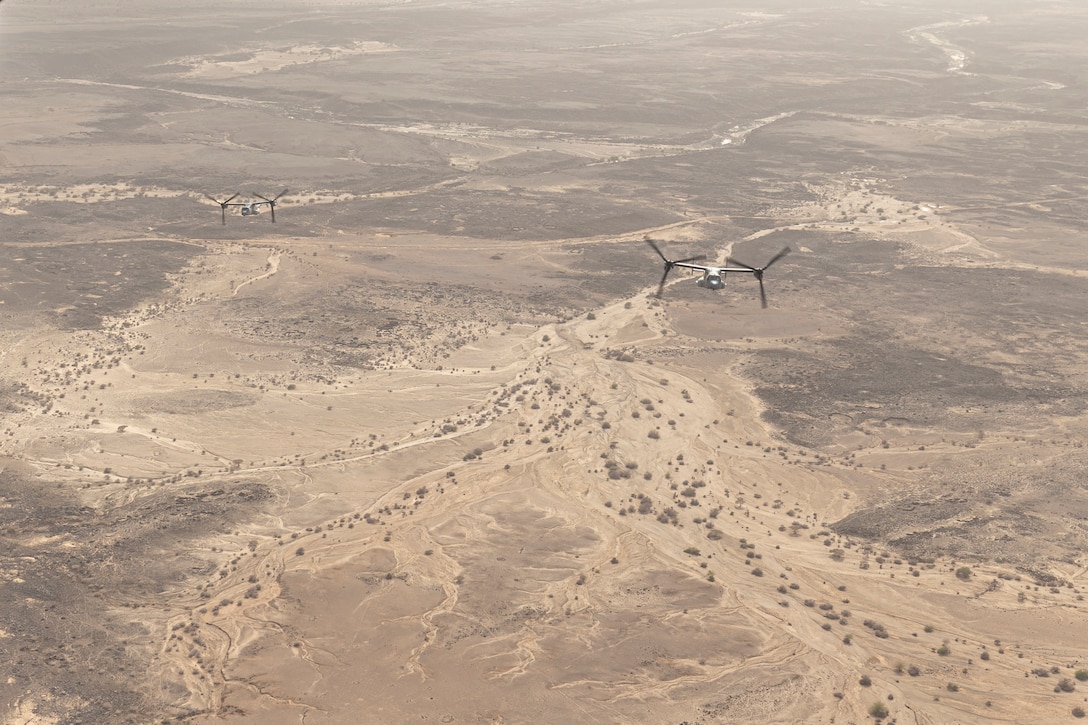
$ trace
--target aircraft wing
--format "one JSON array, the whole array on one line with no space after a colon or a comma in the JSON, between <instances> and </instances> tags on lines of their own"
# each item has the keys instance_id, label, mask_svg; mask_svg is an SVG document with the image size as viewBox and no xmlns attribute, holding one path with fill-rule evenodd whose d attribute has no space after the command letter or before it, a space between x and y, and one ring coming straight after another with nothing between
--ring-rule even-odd
<instances>
[{"instance_id":1,"label":"aircraft wing","mask_svg":"<svg viewBox=\"0 0 1088 725\"><path fill-rule=\"evenodd\" d=\"M681 262L683 261L673 263L672 266L676 267L680 267L705 272L709 270L715 268L704 265L696 264L688 262Z\"/></svg>"}]
</instances>

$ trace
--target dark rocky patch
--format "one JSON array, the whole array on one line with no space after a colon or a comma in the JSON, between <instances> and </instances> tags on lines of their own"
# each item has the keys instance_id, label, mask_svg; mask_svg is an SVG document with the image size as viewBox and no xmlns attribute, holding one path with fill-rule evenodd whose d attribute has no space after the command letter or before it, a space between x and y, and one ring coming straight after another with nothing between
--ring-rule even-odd
<instances>
[{"instance_id":1,"label":"dark rocky patch","mask_svg":"<svg viewBox=\"0 0 1088 725\"><path fill-rule=\"evenodd\" d=\"M36 702L37 714L72 723L146 723L148 712L154 712L185 690L166 673L160 678L148 678L161 633L148 631L123 613L126 608L140 609L156 594L187 586L191 579L208 575L214 567L209 561L188 552L188 542L212 530L230 526L255 514L269 500L270 492L264 485L243 480L186 486L183 493L164 487L149 491L129 502L102 511L87 506L65 484L35 475L11 463L0 474L0 544L3 548L0 565L5 581L0 590L0 657L7 665L7 679L0 683L0 696L11 703L30 688L52 694L54 699Z\"/></svg>"}]
</instances>

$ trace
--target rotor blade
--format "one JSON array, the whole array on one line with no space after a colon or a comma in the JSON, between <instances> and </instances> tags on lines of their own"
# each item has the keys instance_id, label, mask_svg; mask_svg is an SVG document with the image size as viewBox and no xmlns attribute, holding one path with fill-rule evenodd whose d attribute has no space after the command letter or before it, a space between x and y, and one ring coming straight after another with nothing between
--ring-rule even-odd
<instances>
[{"instance_id":1,"label":"rotor blade","mask_svg":"<svg viewBox=\"0 0 1088 725\"><path fill-rule=\"evenodd\" d=\"M221 203L224 206L237 197L240 194L237 192L231 196Z\"/></svg>"},{"instance_id":2,"label":"rotor blade","mask_svg":"<svg viewBox=\"0 0 1088 725\"><path fill-rule=\"evenodd\" d=\"M678 264L688 263L702 260L706 259L706 255L697 255L692 257L680 260L676 260L672 262L673 265Z\"/></svg>"},{"instance_id":3,"label":"rotor blade","mask_svg":"<svg viewBox=\"0 0 1088 725\"><path fill-rule=\"evenodd\" d=\"M274 202L270 202L271 218L271 222L275 224L275 206Z\"/></svg>"},{"instance_id":4,"label":"rotor blade","mask_svg":"<svg viewBox=\"0 0 1088 725\"><path fill-rule=\"evenodd\" d=\"M659 283L658 289L656 295L659 299L662 296L667 277L671 270L671 266L667 265Z\"/></svg>"},{"instance_id":5,"label":"rotor blade","mask_svg":"<svg viewBox=\"0 0 1088 725\"><path fill-rule=\"evenodd\" d=\"M211 195L204 194L203 196L217 204L223 204L220 201L210 196Z\"/></svg>"},{"instance_id":6,"label":"rotor blade","mask_svg":"<svg viewBox=\"0 0 1088 725\"><path fill-rule=\"evenodd\" d=\"M762 308L766 309L768 306L763 280L761 274L758 278L760 290L761 304Z\"/></svg>"},{"instance_id":7,"label":"rotor blade","mask_svg":"<svg viewBox=\"0 0 1088 725\"><path fill-rule=\"evenodd\" d=\"M726 259L726 264L733 264L738 265L754 272L758 269L745 263L735 259L731 257Z\"/></svg>"},{"instance_id":8,"label":"rotor blade","mask_svg":"<svg viewBox=\"0 0 1088 725\"><path fill-rule=\"evenodd\" d=\"M664 261L667 263L670 261L665 256L654 240L648 237L645 237L645 240Z\"/></svg>"},{"instance_id":9,"label":"rotor blade","mask_svg":"<svg viewBox=\"0 0 1088 725\"><path fill-rule=\"evenodd\" d=\"M221 208L221 224L225 226L225 213L226 205L222 203Z\"/></svg>"},{"instance_id":10,"label":"rotor blade","mask_svg":"<svg viewBox=\"0 0 1088 725\"><path fill-rule=\"evenodd\" d=\"M254 195L268 203L272 203L272 200L269 199L259 194L254 193Z\"/></svg>"},{"instance_id":11,"label":"rotor blade","mask_svg":"<svg viewBox=\"0 0 1088 725\"><path fill-rule=\"evenodd\" d=\"M791 251L789 247L785 247L778 253L767 262L762 269L766 269L768 268L777 261L788 254Z\"/></svg>"},{"instance_id":12,"label":"rotor blade","mask_svg":"<svg viewBox=\"0 0 1088 725\"><path fill-rule=\"evenodd\" d=\"M283 190L272 199L272 201L276 201L277 200L281 197L288 193L288 189L284 188L286 189Z\"/></svg>"}]
</instances>

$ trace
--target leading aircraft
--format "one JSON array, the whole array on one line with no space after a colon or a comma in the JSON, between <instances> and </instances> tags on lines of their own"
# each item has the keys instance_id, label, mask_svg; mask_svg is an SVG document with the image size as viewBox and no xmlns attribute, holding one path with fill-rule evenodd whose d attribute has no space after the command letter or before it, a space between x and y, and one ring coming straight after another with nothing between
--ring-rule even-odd
<instances>
[{"instance_id":1,"label":"leading aircraft","mask_svg":"<svg viewBox=\"0 0 1088 725\"><path fill-rule=\"evenodd\" d=\"M765 310L768 305L763 281L764 271L791 251L789 247L785 247L775 255L762 267L753 267L730 257L724 266L713 266L694 263L705 258L704 254L680 260L671 260L666 257L654 239L646 237L645 240L664 262L664 272L658 285L657 298L662 296L666 280L673 267L680 267L702 272L702 276L695 282L698 286L713 290L719 290L725 287L726 273L737 273L752 274L759 283L761 303Z\"/></svg>"},{"instance_id":2,"label":"leading aircraft","mask_svg":"<svg viewBox=\"0 0 1088 725\"><path fill-rule=\"evenodd\" d=\"M256 202L251 200L236 202L232 201L240 195L236 193L225 200L221 201L205 194L205 197L219 205L221 208L221 216L222 224L225 224L225 213L227 208L232 206L241 207L240 211L243 216L255 215L260 213L260 207L263 205L268 205L271 213L271 222L275 223L275 208L278 200L289 191L286 188L274 197L270 199L259 194L253 194L261 200Z\"/></svg>"}]
</instances>

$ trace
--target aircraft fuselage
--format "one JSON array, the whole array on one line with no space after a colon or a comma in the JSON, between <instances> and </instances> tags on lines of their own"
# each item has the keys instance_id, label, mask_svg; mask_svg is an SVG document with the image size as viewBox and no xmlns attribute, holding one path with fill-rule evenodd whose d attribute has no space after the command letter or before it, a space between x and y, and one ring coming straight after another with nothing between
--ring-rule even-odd
<instances>
[{"instance_id":1,"label":"aircraft fuselage","mask_svg":"<svg viewBox=\"0 0 1088 725\"><path fill-rule=\"evenodd\" d=\"M725 275L708 273L697 280L697 285L704 288L714 290L719 290L725 287Z\"/></svg>"}]
</instances>

